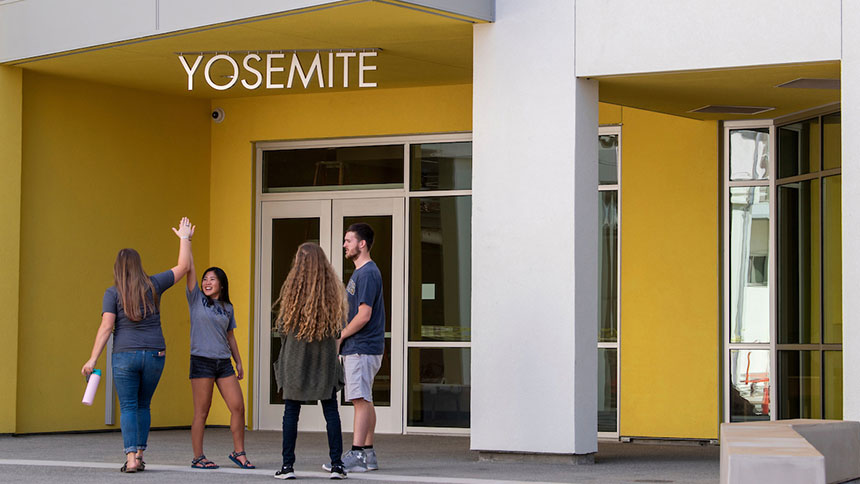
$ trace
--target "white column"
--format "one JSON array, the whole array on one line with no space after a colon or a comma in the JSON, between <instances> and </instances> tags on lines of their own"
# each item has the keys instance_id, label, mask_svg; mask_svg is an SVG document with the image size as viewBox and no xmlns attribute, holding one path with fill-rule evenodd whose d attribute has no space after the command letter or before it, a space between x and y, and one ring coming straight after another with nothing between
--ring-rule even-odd
<instances>
[{"instance_id":1,"label":"white column","mask_svg":"<svg viewBox=\"0 0 860 484\"><path fill-rule=\"evenodd\" d=\"M843 419L848 420L860 420L860 382L853 370L860 367L860 298L857 293L860 286L860 259L852 253L860 244L860 139L856 135L860 130L860 2L853 0L842 0L842 59L841 63L842 127L842 227L843 327Z\"/></svg>"},{"instance_id":2,"label":"white column","mask_svg":"<svg viewBox=\"0 0 860 484\"><path fill-rule=\"evenodd\" d=\"M553 0L496 0L496 23L475 26L473 95L472 348L471 448L480 451L578 455L596 453L597 321L597 82L574 77L574 2Z\"/></svg>"}]
</instances>

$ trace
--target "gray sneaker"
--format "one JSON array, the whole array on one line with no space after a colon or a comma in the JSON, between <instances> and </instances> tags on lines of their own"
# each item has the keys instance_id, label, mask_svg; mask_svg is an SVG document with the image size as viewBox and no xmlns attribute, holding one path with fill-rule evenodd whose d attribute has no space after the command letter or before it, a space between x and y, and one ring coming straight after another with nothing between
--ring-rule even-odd
<instances>
[{"instance_id":1,"label":"gray sneaker","mask_svg":"<svg viewBox=\"0 0 860 484\"><path fill-rule=\"evenodd\" d=\"M365 460L368 471L379 470L378 464L377 457L375 453L375 450L371 448L371 449L364 449L365 456Z\"/></svg>"},{"instance_id":2,"label":"gray sneaker","mask_svg":"<svg viewBox=\"0 0 860 484\"><path fill-rule=\"evenodd\" d=\"M344 454L342 459L344 468L348 473L357 472L366 472L368 468L364 451L358 450L351 450Z\"/></svg>"},{"instance_id":3,"label":"gray sneaker","mask_svg":"<svg viewBox=\"0 0 860 484\"><path fill-rule=\"evenodd\" d=\"M367 464L366 456L365 452L360 450L358 451L350 450L344 454L342 458L343 464L343 468L348 472L365 472L370 470ZM332 464L323 464L322 467L325 471L332 471ZM374 452L374 463L376 463L376 457ZM377 466L374 470L379 468Z\"/></svg>"}]
</instances>

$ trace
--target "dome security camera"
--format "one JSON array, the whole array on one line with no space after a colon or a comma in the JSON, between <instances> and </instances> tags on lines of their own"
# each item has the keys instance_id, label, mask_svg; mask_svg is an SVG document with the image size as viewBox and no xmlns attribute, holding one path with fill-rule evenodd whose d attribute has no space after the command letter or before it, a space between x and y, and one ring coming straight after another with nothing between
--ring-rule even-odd
<instances>
[{"instance_id":1,"label":"dome security camera","mask_svg":"<svg viewBox=\"0 0 860 484\"><path fill-rule=\"evenodd\" d=\"M211 117L214 122L219 123L223 122L225 115L224 111L220 108L215 108L211 113Z\"/></svg>"}]
</instances>

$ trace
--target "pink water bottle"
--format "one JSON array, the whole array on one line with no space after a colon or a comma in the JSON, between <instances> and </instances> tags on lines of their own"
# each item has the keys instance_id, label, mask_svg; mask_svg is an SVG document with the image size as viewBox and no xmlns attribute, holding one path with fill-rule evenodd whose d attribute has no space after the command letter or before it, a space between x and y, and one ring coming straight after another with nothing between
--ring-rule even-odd
<instances>
[{"instance_id":1,"label":"pink water bottle","mask_svg":"<svg viewBox=\"0 0 860 484\"><path fill-rule=\"evenodd\" d=\"M101 374L101 370L95 369L89 377L88 382L82 401L83 404L88 405L92 405L100 382Z\"/></svg>"}]
</instances>

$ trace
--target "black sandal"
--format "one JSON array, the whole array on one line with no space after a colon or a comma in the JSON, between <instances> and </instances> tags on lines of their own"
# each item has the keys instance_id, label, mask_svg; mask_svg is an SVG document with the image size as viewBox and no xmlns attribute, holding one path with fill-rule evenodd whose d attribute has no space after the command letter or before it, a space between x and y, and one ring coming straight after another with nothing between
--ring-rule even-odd
<instances>
[{"instance_id":1,"label":"black sandal","mask_svg":"<svg viewBox=\"0 0 860 484\"><path fill-rule=\"evenodd\" d=\"M137 467L133 468L129 468L127 467L127 463L128 462L124 463L120 469L121 473L135 473L139 470L138 469Z\"/></svg>"},{"instance_id":2,"label":"black sandal","mask_svg":"<svg viewBox=\"0 0 860 484\"><path fill-rule=\"evenodd\" d=\"M142 456L137 456L135 457L138 462L137 469L137 471L141 472L145 471L145 463L143 460Z\"/></svg>"},{"instance_id":3,"label":"black sandal","mask_svg":"<svg viewBox=\"0 0 860 484\"><path fill-rule=\"evenodd\" d=\"M207 459L205 455L201 454L201 455L195 458L191 462L191 467L195 469L211 470L220 468L215 463Z\"/></svg>"},{"instance_id":4,"label":"black sandal","mask_svg":"<svg viewBox=\"0 0 860 484\"><path fill-rule=\"evenodd\" d=\"M239 467L245 469L255 469L256 467L250 463L251 462L247 459L246 452L242 451L243 452L237 452L233 451L228 457L229 459ZM246 456L244 463L237 458L241 456Z\"/></svg>"}]
</instances>

